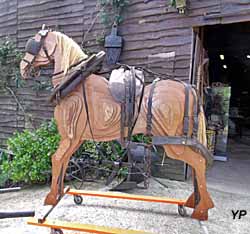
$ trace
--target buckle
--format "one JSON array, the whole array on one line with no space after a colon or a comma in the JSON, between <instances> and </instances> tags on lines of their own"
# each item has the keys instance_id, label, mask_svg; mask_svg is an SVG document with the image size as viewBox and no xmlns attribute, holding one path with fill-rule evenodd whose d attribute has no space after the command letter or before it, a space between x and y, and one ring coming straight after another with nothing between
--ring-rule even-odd
<instances>
[{"instance_id":1,"label":"buckle","mask_svg":"<svg viewBox=\"0 0 250 234\"><path fill-rule=\"evenodd\" d=\"M37 33L42 37L48 36L47 35L49 31L50 30L44 29L41 30Z\"/></svg>"}]
</instances>

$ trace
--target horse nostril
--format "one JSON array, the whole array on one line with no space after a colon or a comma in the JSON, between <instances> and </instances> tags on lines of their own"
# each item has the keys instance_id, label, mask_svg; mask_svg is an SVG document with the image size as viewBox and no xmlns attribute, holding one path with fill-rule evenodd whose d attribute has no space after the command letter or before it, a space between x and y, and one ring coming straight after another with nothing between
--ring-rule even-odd
<instances>
[{"instance_id":1,"label":"horse nostril","mask_svg":"<svg viewBox=\"0 0 250 234\"><path fill-rule=\"evenodd\" d=\"M28 79L29 75L28 76L28 71L26 70L24 71L22 72L24 73L21 73L22 78L24 79Z\"/></svg>"}]
</instances>

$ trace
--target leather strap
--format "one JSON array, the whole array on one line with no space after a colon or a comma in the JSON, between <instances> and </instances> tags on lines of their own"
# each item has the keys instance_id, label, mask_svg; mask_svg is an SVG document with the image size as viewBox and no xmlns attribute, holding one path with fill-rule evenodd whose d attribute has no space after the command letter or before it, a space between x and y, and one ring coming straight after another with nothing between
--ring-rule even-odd
<instances>
[{"instance_id":1,"label":"leather strap","mask_svg":"<svg viewBox=\"0 0 250 234\"><path fill-rule=\"evenodd\" d=\"M87 78L88 76L96 71L98 66L101 64L104 58L104 54L102 57L102 55L98 56L98 54L97 54L87 58L89 59L85 62L87 63L84 67L80 69L75 71L68 79L61 83L56 87L55 88L49 98L49 101L52 102L55 98L58 93L60 94L60 98L62 98L69 94L72 90L73 90L81 83L83 79Z\"/></svg>"},{"instance_id":2,"label":"leather strap","mask_svg":"<svg viewBox=\"0 0 250 234\"><path fill-rule=\"evenodd\" d=\"M124 148L125 146L124 140L125 136L125 116L126 118L125 114L126 116L125 107L125 103L121 103L121 111L120 126L120 138L121 144Z\"/></svg>"},{"instance_id":3,"label":"leather strap","mask_svg":"<svg viewBox=\"0 0 250 234\"><path fill-rule=\"evenodd\" d=\"M89 111L87 100L86 91L85 85L86 79L86 75L85 77L82 75L81 74L83 81L83 96L85 108L87 119L87 123L89 126L90 131L92 139L97 149L97 145L95 144L94 137L92 129L90 122Z\"/></svg>"},{"instance_id":4,"label":"leather strap","mask_svg":"<svg viewBox=\"0 0 250 234\"><path fill-rule=\"evenodd\" d=\"M193 121L194 119L193 127L192 136L196 138L197 137L198 129L198 102L197 98L198 100L197 94L194 88L192 88L191 91L192 91L193 99L194 100L193 103Z\"/></svg>"},{"instance_id":5,"label":"leather strap","mask_svg":"<svg viewBox=\"0 0 250 234\"><path fill-rule=\"evenodd\" d=\"M153 95L156 83L161 79L158 78L156 79L152 82L152 83L148 99L147 107L148 107L147 115L146 128L146 133L149 137L150 136L153 134L151 133L152 129L152 103Z\"/></svg>"},{"instance_id":6,"label":"leather strap","mask_svg":"<svg viewBox=\"0 0 250 234\"><path fill-rule=\"evenodd\" d=\"M188 137L182 136L153 136L152 139L152 144L155 145L183 145L190 146L195 149L201 152L201 153L204 157L206 160L208 165L211 165L213 160L213 157L206 147L202 144L195 138Z\"/></svg>"},{"instance_id":7,"label":"leather strap","mask_svg":"<svg viewBox=\"0 0 250 234\"><path fill-rule=\"evenodd\" d=\"M125 103L121 103L121 143L124 147L125 128L127 127L127 142L130 142L136 122L140 113L143 98L145 86L144 82L136 75L135 67L127 66L125 68L130 70L132 75L132 77L128 77L125 81ZM140 95L138 106L136 109L137 104L136 99L136 79L139 79L142 84L142 91Z\"/></svg>"},{"instance_id":8,"label":"leather strap","mask_svg":"<svg viewBox=\"0 0 250 234\"><path fill-rule=\"evenodd\" d=\"M186 136L188 136L189 133L190 121L189 104L190 98L189 94L190 95L191 86L188 84L184 82L183 83L185 91L185 98L184 111L184 115L183 130L183 134Z\"/></svg>"}]
</instances>

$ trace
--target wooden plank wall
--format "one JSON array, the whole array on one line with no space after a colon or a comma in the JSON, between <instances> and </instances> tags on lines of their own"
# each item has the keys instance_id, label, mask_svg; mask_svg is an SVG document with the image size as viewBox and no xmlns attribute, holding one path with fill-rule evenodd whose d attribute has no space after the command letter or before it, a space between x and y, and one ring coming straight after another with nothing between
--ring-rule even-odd
<instances>
[{"instance_id":1,"label":"wooden plank wall","mask_svg":"<svg viewBox=\"0 0 250 234\"><path fill-rule=\"evenodd\" d=\"M119 33L123 36L125 42L121 60L121 62L133 65L142 65L153 69L157 69L159 58L164 66L160 67L163 72L170 73L176 77L188 82L189 80L191 53L192 37L192 27L196 26L220 23L228 23L236 21L250 20L250 4L248 0L192 0L188 1L188 15L179 15L175 9L168 7L170 0L130 0L130 4L123 16L125 21L119 29ZM44 23L53 28L63 32L72 37L80 44L85 34L85 47L91 51L96 52L103 49L96 40L105 31L103 26L98 19L92 30L86 34L93 22L98 12L96 5L96 0L65 0L61 1L55 0L0 0L0 39L8 35L16 42L19 49L23 50L27 39L34 35L42 25ZM8 91L0 93L0 145L4 145L4 140L11 135L14 130L19 130L30 126L29 117L25 117L20 107L16 103L12 95ZM23 88L17 89L13 86L14 91L28 115L31 117L33 124L36 128L43 120L49 119L53 113L53 107L46 102L47 91L36 91L32 89L32 82L26 82ZM45 77L51 70L46 70L43 77ZM170 58L169 53L175 54L175 56Z\"/></svg>"},{"instance_id":2,"label":"wooden plank wall","mask_svg":"<svg viewBox=\"0 0 250 234\"><path fill-rule=\"evenodd\" d=\"M9 1L5 0L0 0L0 38L7 36L7 35L11 37L12 40L16 40L17 36L17 0L13 0Z\"/></svg>"},{"instance_id":3,"label":"wooden plank wall","mask_svg":"<svg viewBox=\"0 0 250 234\"><path fill-rule=\"evenodd\" d=\"M0 145L2 145L9 136L11 136L17 127L17 104L11 96L8 90L0 89ZM0 39L8 35L15 43L17 36L17 0L9 1L4 0L0 0ZM1 73L0 78L1 80Z\"/></svg>"}]
</instances>

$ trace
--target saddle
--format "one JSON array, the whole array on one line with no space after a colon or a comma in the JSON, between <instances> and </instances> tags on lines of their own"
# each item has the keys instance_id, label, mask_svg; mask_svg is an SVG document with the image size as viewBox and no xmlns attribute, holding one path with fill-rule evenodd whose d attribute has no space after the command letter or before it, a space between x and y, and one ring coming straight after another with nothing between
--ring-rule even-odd
<instances>
[{"instance_id":1,"label":"saddle","mask_svg":"<svg viewBox=\"0 0 250 234\"><path fill-rule=\"evenodd\" d=\"M109 89L113 97L118 103L122 103L126 102L126 98L128 89L135 89L135 98L136 98L141 95L142 90L144 81L144 76L142 71L133 67L130 67L130 69L126 69L125 67L121 67L118 69L114 69L111 74L109 80Z\"/></svg>"},{"instance_id":2,"label":"saddle","mask_svg":"<svg viewBox=\"0 0 250 234\"><path fill-rule=\"evenodd\" d=\"M59 85L55 87L55 88L49 98L49 101L52 102L55 100L60 99L66 96L73 90L87 77L98 70L100 65L101 65L105 57L105 52L102 51L97 54L91 55L89 58L74 66L71 71Z\"/></svg>"},{"instance_id":3,"label":"saddle","mask_svg":"<svg viewBox=\"0 0 250 234\"><path fill-rule=\"evenodd\" d=\"M144 76L143 71L137 68L128 66L129 65L124 65L117 69L113 70L110 77L108 86L111 93L115 101L121 105L121 143L124 147L125 136L126 134L127 141L131 141L132 132L136 122L138 114L139 114L140 110L141 103L144 90ZM136 109L136 104L139 97L138 109Z\"/></svg>"}]
</instances>

